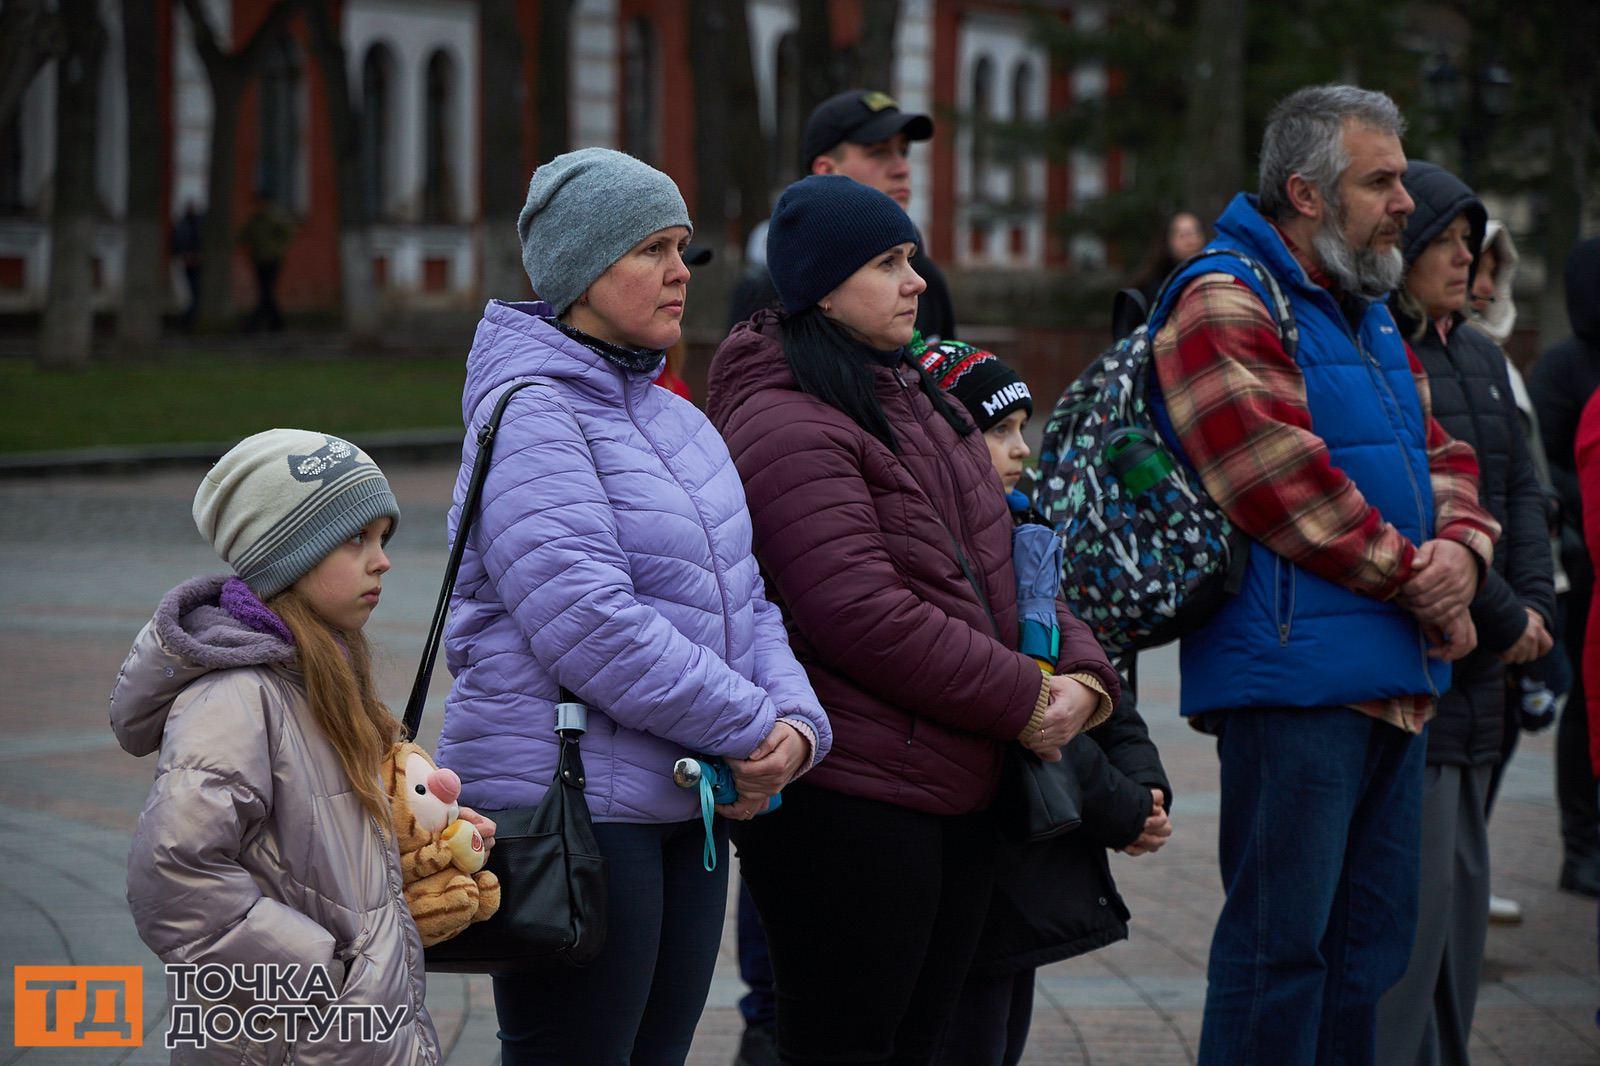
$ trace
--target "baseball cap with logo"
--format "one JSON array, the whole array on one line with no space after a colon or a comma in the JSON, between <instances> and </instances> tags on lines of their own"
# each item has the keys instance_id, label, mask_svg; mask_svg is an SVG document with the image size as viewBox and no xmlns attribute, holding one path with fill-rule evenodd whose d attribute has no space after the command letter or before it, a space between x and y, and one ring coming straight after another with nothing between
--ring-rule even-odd
<instances>
[{"instance_id":1,"label":"baseball cap with logo","mask_svg":"<svg viewBox=\"0 0 1600 1066\"><path fill-rule=\"evenodd\" d=\"M840 143L874 144L888 139L897 133L904 132L910 141L922 141L933 137L934 127L931 118L924 114L902 112L894 98L881 91L851 90L831 97L816 107L808 118L802 140L801 172L808 173L815 158L831 150Z\"/></svg>"}]
</instances>

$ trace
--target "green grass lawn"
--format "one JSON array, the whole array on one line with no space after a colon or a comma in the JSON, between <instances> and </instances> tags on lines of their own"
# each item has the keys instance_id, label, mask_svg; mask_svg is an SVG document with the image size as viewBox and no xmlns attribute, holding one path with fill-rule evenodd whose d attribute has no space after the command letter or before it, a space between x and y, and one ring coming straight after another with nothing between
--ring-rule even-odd
<instances>
[{"instance_id":1,"label":"green grass lawn","mask_svg":"<svg viewBox=\"0 0 1600 1066\"><path fill-rule=\"evenodd\" d=\"M78 373L42 372L26 359L0 358L0 454L114 445L233 441L260 430L276 427L312 428L358 439L363 432L459 426L464 356L311 358L242 356L190 354L142 363L98 363Z\"/></svg>"}]
</instances>

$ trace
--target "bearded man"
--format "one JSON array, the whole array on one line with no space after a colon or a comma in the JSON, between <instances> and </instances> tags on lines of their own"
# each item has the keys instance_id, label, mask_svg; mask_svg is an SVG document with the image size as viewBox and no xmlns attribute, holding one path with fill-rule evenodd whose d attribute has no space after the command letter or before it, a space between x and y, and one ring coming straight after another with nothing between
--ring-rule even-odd
<instances>
[{"instance_id":1,"label":"bearded man","mask_svg":"<svg viewBox=\"0 0 1600 1066\"><path fill-rule=\"evenodd\" d=\"M1418 740L1438 694L1450 688L1448 663L1472 650L1477 638L1467 609L1500 530L1477 499L1477 462L1469 446L1450 438L1431 417L1426 373L1408 351L1384 301L1404 272L1398 242L1413 204L1404 187L1403 119L1389 97L1348 85L1298 90L1274 107L1263 138L1258 196L1238 195L1217 222L1211 247L1239 251L1266 267L1286 299L1297 333L1286 347L1268 303L1270 292L1248 267L1229 255L1204 259L1187 269L1153 313L1158 401L1177 443L1221 509L1250 540L1244 588L1180 645L1182 713L1218 738L1220 766L1220 865L1227 897L1210 948L1201 1066L1372 1062L1375 1004L1405 970L1415 930L1424 745Z\"/></svg>"}]
</instances>

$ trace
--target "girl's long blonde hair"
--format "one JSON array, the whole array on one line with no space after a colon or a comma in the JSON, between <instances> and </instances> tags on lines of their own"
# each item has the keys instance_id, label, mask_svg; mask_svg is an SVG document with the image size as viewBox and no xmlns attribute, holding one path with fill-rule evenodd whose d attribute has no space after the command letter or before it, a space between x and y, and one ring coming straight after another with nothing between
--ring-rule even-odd
<instances>
[{"instance_id":1,"label":"girl's long blonde hair","mask_svg":"<svg viewBox=\"0 0 1600 1066\"><path fill-rule=\"evenodd\" d=\"M377 695L372 673L370 648L362 631L337 630L324 621L299 594L290 588L276 596L266 605L282 619L295 639L297 665L303 674L311 714L337 754L348 779L364 806L384 824L389 822L389 801L380 786L379 767L399 737L400 725Z\"/></svg>"}]
</instances>

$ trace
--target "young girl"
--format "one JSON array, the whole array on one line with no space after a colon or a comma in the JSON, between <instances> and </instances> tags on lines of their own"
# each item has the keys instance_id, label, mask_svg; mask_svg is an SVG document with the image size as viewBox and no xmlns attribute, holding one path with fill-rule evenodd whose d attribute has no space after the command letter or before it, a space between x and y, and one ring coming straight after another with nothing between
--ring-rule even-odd
<instances>
[{"instance_id":1,"label":"young girl","mask_svg":"<svg viewBox=\"0 0 1600 1066\"><path fill-rule=\"evenodd\" d=\"M305 991L313 967L323 967L338 1005L404 1009L398 1029L388 1041L362 1041L337 1027L316 1041L278 1016L268 1028L173 1053L176 1060L239 1063L431 1064L440 1061L438 1040L425 1007L422 944L401 893L400 870L377 768L399 733L397 723L377 696L363 628L379 600L389 561L383 549L400 515L382 471L353 444L317 432L276 429L248 437L220 459L199 486L192 509L196 525L236 574L193 578L167 593L134 644L111 696L111 723L124 749L139 757L160 749L155 782L141 815L129 858L128 899L141 938L166 964L219 965L237 977L255 965L299 968L291 988ZM289 1005L283 989L235 987L225 1002L238 1012Z\"/></svg>"}]
</instances>

